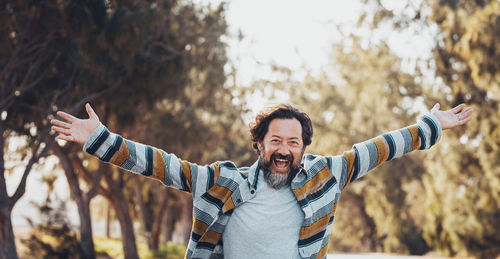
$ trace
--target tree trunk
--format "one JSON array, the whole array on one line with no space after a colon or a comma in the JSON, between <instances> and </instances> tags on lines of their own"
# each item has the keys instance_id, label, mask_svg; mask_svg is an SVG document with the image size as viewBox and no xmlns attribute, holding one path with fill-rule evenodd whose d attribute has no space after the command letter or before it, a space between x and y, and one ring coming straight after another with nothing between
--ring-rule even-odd
<instances>
[{"instance_id":1,"label":"tree trunk","mask_svg":"<svg viewBox=\"0 0 500 259\"><path fill-rule=\"evenodd\" d=\"M160 200L160 204L157 210L155 210L154 220L152 228L151 245L151 250L157 251L159 246L159 242L161 230L161 228L168 202L168 191L166 190L158 190L159 194L158 197Z\"/></svg>"},{"instance_id":2,"label":"tree trunk","mask_svg":"<svg viewBox=\"0 0 500 259\"><path fill-rule=\"evenodd\" d=\"M112 204L114 208L116 216L118 220L120 225L121 235L124 253L125 259L138 259L137 248L136 249L135 237L133 227L133 223L131 217L129 213L128 206L124 195L120 192L121 193L115 193L112 198Z\"/></svg>"},{"instance_id":3,"label":"tree trunk","mask_svg":"<svg viewBox=\"0 0 500 259\"><path fill-rule=\"evenodd\" d=\"M164 216L164 225L165 231L164 229L165 237L165 241L168 242L172 241L173 237L173 232L175 227L176 217L172 214L174 213L165 213ZM172 206L168 206L168 211L171 211Z\"/></svg>"},{"instance_id":4,"label":"tree trunk","mask_svg":"<svg viewBox=\"0 0 500 259\"><path fill-rule=\"evenodd\" d=\"M109 200L108 202L107 200L108 204L106 211L107 211L106 216L106 237L109 238L111 237L110 230L111 213L111 208Z\"/></svg>"},{"instance_id":5,"label":"tree trunk","mask_svg":"<svg viewBox=\"0 0 500 259\"><path fill-rule=\"evenodd\" d=\"M111 203L115 211L115 214L118 220L120 225L121 235L125 259L138 259L137 249L135 241L135 236L133 228L133 222L131 217L129 211L127 200L122 190L124 185L123 180L123 173L118 172L118 180L114 180L112 171L104 173L104 177L107 183L108 187L107 191L103 193Z\"/></svg>"},{"instance_id":6,"label":"tree trunk","mask_svg":"<svg viewBox=\"0 0 500 259\"><path fill-rule=\"evenodd\" d=\"M55 153L60 159L70 190L70 198L77 204L80 223L80 241L79 245L83 259L94 259L96 258L94 246L90 212L90 201L93 195L89 196L85 195L80 188L79 183L78 176L68 155L69 152L56 145L54 149Z\"/></svg>"},{"instance_id":7,"label":"tree trunk","mask_svg":"<svg viewBox=\"0 0 500 259\"><path fill-rule=\"evenodd\" d=\"M152 230L151 217L149 216L144 201L142 193L142 185L140 180L138 176L133 177L134 184L133 182L133 184L135 192L135 195L139 209L139 214L142 222L143 228L145 233L148 246L150 250L156 250L158 249L153 249L152 244L152 235L151 237Z\"/></svg>"},{"instance_id":8,"label":"tree trunk","mask_svg":"<svg viewBox=\"0 0 500 259\"><path fill-rule=\"evenodd\" d=\"M184 200L183 212L182 225L184 228L182 231L182 239L184 243L188 243L191 235L192 225L193 213L192 215L193 209L193 203L191 197L186 195L187 196Z\"/></svg>"},{"instance_id":9,"label":"tree trunk","mask_svg":"<svg viewBox=\"0 0 500 259\"><path fill-rule=\"evenodd\" d=\"M4 140L3 121L4 120L0 119L0 184L0 259L17 259L18 257L15 244L15 239L12 226L11 217L11 200L7 192L5 176L4 151Z\"/></svg>"},{"instance_id":10,"label":"tree trunk","mask_svg":"<svg viewBox=\"0 0 500 259\"><path fill-rule=\"evenodd\" d=\"M93 240L93 236L91 220L90 213L90 205L88 199L81 204L78 205L78 209L80 221L80 233L81 235L80 246L82 253L83 258L93 259L96 258L94 245Z\"/></svg>"},{"instance_id":11,"label":"tree trunk","mask_svg":"<svg viewBox=\"0 0 500 259\"><path fill-rule=\"evenodd\" d=\"M1 195L0 200L0 259L17 259L18 257L15 244L15 239L12 226L11 217L11 211L9 208L9 199Z\"/></svg>"},{"instance_id":12,"label":"tree trunk","mask_svg":"<svg viewBox=\"0 0 500 259\"><path fill-rule=\"evenodd\" d=\"M368 231L367 235L363 236L360 241L366 246L367 246L370 251L378 251L379 244L380 242L377 236L376 231L376 225L372 217L367 214L366 209L366 203L364 197L360 195L353 192L349 192L349 194L344 196L348 196L355 201L355 203L359 204L359 210L362 218L367 226Z\"/></svg>"},{"instance_id":13,"label":"tree trunk","mask_svg":"<svg viewBox=\"0 0 500 259\"><path fill-rule=\"evenodd\" d=\"M182 215L181 210L182 212L183 204L181 200L180 202L179 196L182 194L178 193L175 193L175 196L169 196L170 199L168 199L166 211L170 212L164 214L165 234L165 238L166 242L172 241L174 240L174 236L177 224L181 221Z\"/></svg>"}]
</instances>

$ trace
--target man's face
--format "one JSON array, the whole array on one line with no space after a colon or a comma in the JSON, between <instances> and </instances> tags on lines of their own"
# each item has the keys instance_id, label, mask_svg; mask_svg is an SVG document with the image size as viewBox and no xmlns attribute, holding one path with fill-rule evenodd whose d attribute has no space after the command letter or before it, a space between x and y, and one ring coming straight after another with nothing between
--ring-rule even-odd
<instances>
[{"instance_id":1,"label":"man's face","mask_svg":"<svg viewBox=\"0 0 500 259\"><path fill-rule=\"evenodd\" d=\"M269 123L268 131L264 137L263 141L258 143L260 154L261 166L263 170L265 178L269 185L276 189L279 189L289 184L298 171L304 151L304 147L302 137L302 128L300 122L296 119L274 119Z\"/></svg>"}]
</instances>

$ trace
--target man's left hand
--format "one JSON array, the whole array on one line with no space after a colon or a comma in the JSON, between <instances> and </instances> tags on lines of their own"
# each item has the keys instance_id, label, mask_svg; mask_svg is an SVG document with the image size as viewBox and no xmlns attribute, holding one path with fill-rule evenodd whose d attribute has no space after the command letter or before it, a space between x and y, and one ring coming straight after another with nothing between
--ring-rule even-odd
<instances>
[{"instance_id":1,"label":"man's left hand","mask_svg":"<svg viewBox=\"0 0 500 259\"><path fill-rule=\"evenodd\" d=\"M431 110L431 113L437 117L441 124L443 130L449 129L466 123L472 119L472 115L473 109L469 107L470 108L465 108L466 104L461 104L449 110L445 111L439 110L441 105L437 102Z\"/></svg>"}]
</instances>

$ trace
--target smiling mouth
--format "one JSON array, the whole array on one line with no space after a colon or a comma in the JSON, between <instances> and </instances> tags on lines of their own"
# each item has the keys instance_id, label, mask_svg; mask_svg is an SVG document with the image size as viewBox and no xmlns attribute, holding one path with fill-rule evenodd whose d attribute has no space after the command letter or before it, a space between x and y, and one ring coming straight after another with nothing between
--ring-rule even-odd
<instances>
[{"instance_id":1,"label":"smiling mouth","mask_svg":"<svg viewBox=\"0 0 500 259\"><path fill-rule=\"evenodd\" d=\"M276 169L280 170L284 170L288 168L290 163L290 160L286 159L275 158L274 160L273 158L273 163Z\"/></svg>"}]
</instances>

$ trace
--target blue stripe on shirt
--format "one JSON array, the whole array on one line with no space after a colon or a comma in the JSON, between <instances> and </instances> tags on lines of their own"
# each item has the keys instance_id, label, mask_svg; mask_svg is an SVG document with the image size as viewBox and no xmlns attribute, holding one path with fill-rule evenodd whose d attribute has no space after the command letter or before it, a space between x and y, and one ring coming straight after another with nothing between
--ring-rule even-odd
<instances>
[{"instance_id":1,"label":"blue stripe on shirt","mask_svg":"<svg viewBox=\"0 0 500 259\"><path fill-rule=\"evenodd\" d=\"M121 136L117 135L117 136L112 146L107 150L105 154L102 158L101 160L107 162L111 159L111 158L119 149L122 143L123 139Z\"/></svg>"},{"instance_id":2,"label":"blue stripe on shirt","mask_svg":"<svg viewBox=\"0 0 500 259\"><path fill-rule=\"evenodd\" d=\"M389 134L388 135L387 133L382 135L385 139L389 147L389 155L387 161L389 161L394 157L395 151L395 145L393 137Z\"/></svg>"},{"instance_id":3,"label":"blue stripe on shirt","mask_svg":"<svg viewBox=\"0 0 500 259\"><path fill-rule=\"evenodd\" d=\"M351 182L355 181L359 175L360 169L359 153L357 149L358 148L354 148L355 152L355 155L353 169L353 174L351 178Z\"/></svg>"},{"instance_id":4,"label":"blue stripe on shirt","mask_svg":"<svg viewBox=\"0 0 500 259\"><path fill-rule=\"evenodd\" d=\"M179 176L179 177L181 181L181 190L184 191L188 192L189 190L187 183L186 178L183 171L183 167L181 166L180 165Z\"/></svg>"},{"instance_id":5,"label":"blue stripe on shirt","mask_svg":"<svg viewBox=\"0 0 500 259\"><path fill-rule=\"evenodd\" d=\"M152 175L153 157L153 150L151 146L146 146L145 153L146 170L141 174L145 176L150 176Z\"/></svg>"},{"instance_id":6,"label":"blue stripe on shirt","mask_svg":"<svg viewBox=\"0 0 500 259\"><path fill-rule=\"evenodd\" d=\"M421 144L419 148L421 150L425 149L426 139L426 138L421 128L419 126L418 129L418 133L420 138Z\"/></svg>"},{"instance_id":7,"label":"blue stripe on shirt","mask_svg":"<svg viewBox=\"0 0 500 259\"><path fill-rule=\"evenodd\" d=\"M437 139L437 127L432 120L427 117L424 116L422 119L425 123L429 125L431 131L430 144L432 146L436 143Z\"/></svg>"},{"instance_id":8,"label":"blue stripe on shirt","mask_svg":"<svg viewBox=\"0 0 500 259\"><path fill-rule=\"evenodd\" d=\"M91 145L87 148L86 152L92 155L93 154L98 150L98 149L104 142L108 137L110 134L110 132L106 129L104 129Z\"/></svg>"}]
</instances>

